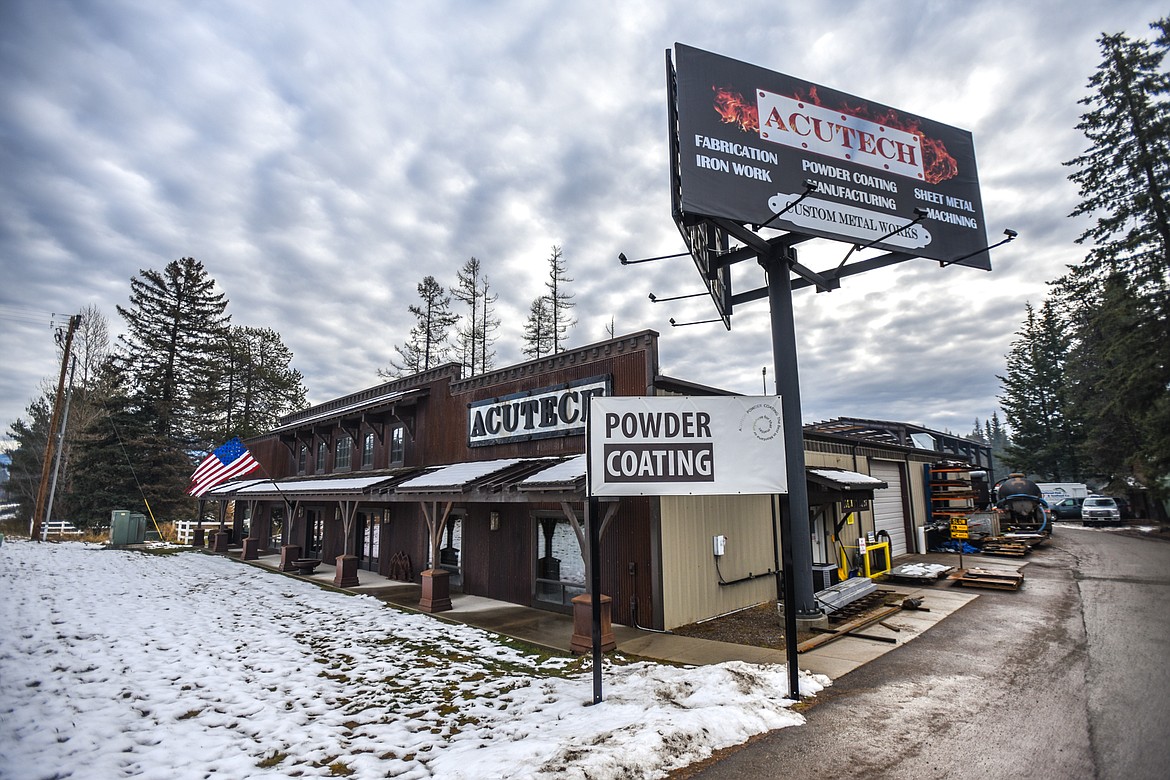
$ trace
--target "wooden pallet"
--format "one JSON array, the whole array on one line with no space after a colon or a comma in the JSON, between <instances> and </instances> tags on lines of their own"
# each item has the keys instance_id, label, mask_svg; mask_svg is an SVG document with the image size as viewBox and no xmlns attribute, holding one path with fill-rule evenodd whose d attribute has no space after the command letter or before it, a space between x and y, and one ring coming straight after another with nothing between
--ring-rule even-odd
<instances>
[{"instance_id":1,"label":"wooden pallet","mask_svg":"<svg viewBox=\"0 0 1170 780\"><path fill-rule=\"evenodd\" d=\"M1015 557L1024 557L1030 553L1031 548L1028 544L1021 542L1009 542L985 540L980 550L984 554Z\"/></svg>"},{"instance_id":2,"label":"wooden pallet","mask_svg":"<svg viewBox=\"0 0 1170 780\"><path fill-rule=\"evenodd\" d=\"M1012 571L1004 570L992 570L980 568L960 569L948 578L955 584L970 587L977 587L1008 590L1018 590L1024 579L1023 574L1016 570Z\"/></svg>"}]
</instances>

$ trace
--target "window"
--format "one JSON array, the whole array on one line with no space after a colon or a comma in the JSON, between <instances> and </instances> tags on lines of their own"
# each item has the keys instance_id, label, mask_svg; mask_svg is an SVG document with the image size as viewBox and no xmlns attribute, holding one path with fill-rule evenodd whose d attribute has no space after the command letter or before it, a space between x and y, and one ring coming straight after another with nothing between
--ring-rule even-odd
<instances>
[{"instance_id":1,"label":"window","mask_svg":"<svg viewBox=\"0 0 1170 780\"><path fill-rule=\"evenodd\" d=\"M569 522L564 516L553 514L541 514L536 517L536 527L537 537L534 549L537 576L534 596L539 601L570 607L572 598L585 592L585 567L577 536Z\"/></svg>"},{"instance_id":2,"label":"window","mask_svg":"<svg viewBox=\"0 0 1170 780\"><path fill-rule=\"evenodd\" d=\"M326 445L324 441L318 443L316 456L315 471L317 473L323 473L325 469Z\"/></svg>"},{"instance_id":3,"label":"window","mask_svg":"<svg viewBox=\"0 0 1170 780\"><path fill-rule=\"evenodd\" d=\"M351 468L352 448L352 438L347 435L338 438L335 445L335 451L334 470L347 470Z\"/></svg>"},{"instance_id":4,"label":"window","mask_svg":"<svg viewBox=\"0 0 1170 780\"><path fill-rule=\"evenodd\" d=\"M361 464L363 468L367 468L372 467L374 456L374 433L367 433L364 438L362 452L362 460Z\"/></svg>"},{"instance_id":5,"label":"window","mask_svg":"<svg viewBox=\"0 0 1170 780\"><path fill-rule=\"evenodd\" d=\"M299 449L297 464L297 473L302 474L305 472L307 463L307 453L308 449L306 445L302 444Z\"/></svg>"},{"instance_id":6,"label":"window","mask_svg":"<svg viewBox=\"0 0 1170 780\"><path fill-rule=\"evenodd\" d=\"M401 463L404 459L404 428L401 426L395 426L392 431L391 436L390 456L389 459L391 463Z\"/></svg>"}]
</instances>

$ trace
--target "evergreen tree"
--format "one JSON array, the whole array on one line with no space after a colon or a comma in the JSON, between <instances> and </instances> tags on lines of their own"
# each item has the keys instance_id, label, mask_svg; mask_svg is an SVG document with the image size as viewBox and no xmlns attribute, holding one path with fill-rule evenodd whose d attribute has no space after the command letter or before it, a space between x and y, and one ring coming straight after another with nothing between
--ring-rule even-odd
<instances>
[{"instance_id":1,"label":"evergreen tree","mask_svg":"<svg viewBox=\"0 0 1170 780\"><path fill-rule=\"evenodd\" d=\"M1129 277L1117 273L1106 280L1100 293L1076 311L1074 326L1076 337L1067 364L1072 415L1083 422L1084 436L1079 453L1092 473L1113 481L1134 475L1145 484L1154 485L1166 467L1166 450L1159 451L1158 436L1169 420L1159 416L1166 408L1170 370L1165 361L1166 344L1170 337L1164 321L1150 313L1153 303L1140 297Z\"/></svg>"},{"instance_id":2,"label":"evergreen tree","mask_svg":"<svg viewBox=\"0 0 1170 780\"><path fill-rule=\"evenodd\" d=\"M119 509L152 514L159 523L188 517L194 512L194 504L186 494L192 468L187 454L159 432L155 406L141 403L130 396L122 379L112 372L106 378L109 390L102 398L99 411L79 434L74 446L73 475L66 498L76 521L88 527L104 528L109 524L111 511Z\"/></svg>"},{"instance_id":3,"label":"evergreen tree","mask_svg":"<svg viewBox=\"0 0 1170 780\"><path fill-rule=\"evenodd\" d=\"M1062 280L1063 291L1079 295L1117 271L1130 275L1138 295L1161 298L1163 317L1168 307L1167 287L1170 282L1170 128L1170 78L1161 65L1168 47L1167 18L1150 25L1161 33L1153 42L1134 40L1121 33L1098 38L1103 60L1088 84L1093 93L1079 102L1089 108L1078 125L1092 144L1086 152L1065 164L1076 168L1069 178L1080 187L1081 202L1070 216L1090 216L1095 221L1077 240L1090 246L1086 259Z\"/></svg>"},{"instance_id":4,"label":"evergreen tree","mask_svg":"<svg viewBox=\"0 0 1170 780\"><path fill-rule=\"evenodd\" d=\"M215 283L201 263L191 258L183 258L168 264L163 271L141 270L131 281L130 308L116 307L129 332L120 338L119 362L127 369L127 376L141 406L150 406L157 433L184 449L207 450L214 440L214 413L209 407L206 390L213 377L214 357L225 341L229 317L224 313L228 302L223 294L215 292Z\"/></svg>"},{"instance_id":5,"label":"evergreen tree","mask_svg":"<svg viewBox=\"0 0 1170 780\"><path fill-rule=\"evenodd\" d=\"M545 296L538 296L531 304L530 312L524 330L524 345L522 349L523 354L531 358L538 358L552 353L554 346L554 325L552 320L550 300Z\"/></svg>"},{"instance_id":6,"label":"evergreen tree","mask_svg":"<svg viewBox=\"0 0 1170 780\"><path fill-rule=\"evenodd\" d=\"M549 277L545 284L548 291L547 298L551 328L551 354L563 351L568 329L577 322L570 314L572 308L576 305L573 300L574 296L565 286L574 280L567 276L566 265L561 248L553 245L549 260Z\"/></svg>"},{"instance_id":7,"label":"evergreen tree","mask_svg":"<svg viewBox=\"0 0 1170 780\"><path fill-rule=\"evenodd\" d=\"M1079 478L1080 470L1076 460L1076 429L1068 416L1064 371L1069 348L1068 337L1051 301L1045 301L1038 317L1031 305L1027 304L1025 322L1007 356L1006 374L999 377L1003 391L1000 402L1012 431L1012 442L1005 450L1006 462L1014 469L1053 481Z\"/></svg>"},{"instance_id":8,"label":"evergreen tree","mask_svg":"<svg viewBox=\"0 0 1170 780\"><path fill-rule=\"evenodd\" d=\"M378 370L379 375L389 377L403 376L427 370L438 365L446 358L450 348L448 338L450 329L458 320L458 316L450 311L451 298L433 276L427 275L416 289L423 305L411 305L408 310L416 317L416 323L412 328L406 342L395 347L400 359L392 360L389 368Z\"/></svg>"},{"instance_id":9,"label":"evergreen tree","mask_svg":"<svg viewBox=\"0 0 1170 780\"><path fill-rule=\"evenodd\" d=\"M26 525L32 520L42 474L52 412L53 390L46 388L42 394L30 402L26 408L26 418L18 418L10 424L9 433L16 446L11 451L11 464L9 470L9 479L5 486L10 500L18 504L17 515L19 520Z\"/></svg>"},{"instance_id":10,"label":"evergreen tree","mask_svg":"<svg viewBox=\"0 0 1170 780\"><path fill-rule=\"evenodd\" d=\"M482 272L479 259L472 256L457 273L457 284L451 291L453 296L467 306L470 311L457 335L460 358L468 376L483 373L491 366L495 353L491 346L496 341L495 332L500 323L492 308L499 296L490 292L490 286L486 277Z\"/></svg>"},{"instance_id":11,"label":"evergreen tree","mask_svg":"<svg viewBox=\"0 0 1170 780\"><path fill-rule=\"evenodd\" d=\"M268 328L231 326L218 356L215 382L207 387L212 397L206 402L217 410L218 430L214 440L223 441L235 436L245 438L257 435L271 429L281 416L305 407L307 403L302 373L290 366L293 356L277 332Z\"/></svg>"},{"instance_id":12,"label":"evergreen tree","mask_svg":"<svg viewBox=\"0 0 1170 780\"><path fill-rule=\"evenodd\" d=\"M1069 177L1080 187L1081 202L1071 216L1094 220L1077 241L1090 246L1085 258L1056 283L1072 323L1073 358L1069 362L1072 410L1083 423L1086 437L1081 453L1101 476L1119 481L1134 475L1156 494L1167 494L1163 479L1170 470L1170 290L1170 80L1163 63L1170 44L1170 20L1163 18L1151 25L1156 34L1151 42L1119 33L1098 38L1103 60L1089 82L1092 93L1080 102L1089 108L1078 125L1091 144L1084 154L1066 163L1076 169Z\"/></svg>"},{"instance_id":13,"label":"evergreen tree","mask_svg":"<svg viewBox=\"0 0 1170 780\"><path fill-rule=\"evenodd\" d=\"M1007 471L1004 465L1007 448L1011 445L1006 428L1002 425L997 412L993 412L991 419L985 422L985 434L986 442L992 447L991 458L991 469L995 477L1006 476Z\"/></svg>"}]
</instances>

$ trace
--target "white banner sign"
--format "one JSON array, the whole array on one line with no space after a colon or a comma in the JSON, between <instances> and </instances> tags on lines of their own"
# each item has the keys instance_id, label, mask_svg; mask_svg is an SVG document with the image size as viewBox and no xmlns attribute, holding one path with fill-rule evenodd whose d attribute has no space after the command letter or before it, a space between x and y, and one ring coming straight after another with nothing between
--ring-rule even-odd
<instances>
[{"instance_id":1,"label":"white banner sign","mask_svg":"<svg viewBox=\"0 0 1170 780\"><path fill-rule=\"evenodd\" d=\"M785 454L780 399L774 396L666 396L658 397L592 397L587 438L589 492L594 496L767 494L787 493Z\"/></svg>"}]
</instances>

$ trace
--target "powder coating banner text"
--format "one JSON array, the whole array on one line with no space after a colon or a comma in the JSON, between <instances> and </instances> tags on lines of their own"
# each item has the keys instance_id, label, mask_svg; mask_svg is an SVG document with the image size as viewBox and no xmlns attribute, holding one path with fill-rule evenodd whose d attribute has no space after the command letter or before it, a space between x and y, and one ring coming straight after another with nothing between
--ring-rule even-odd
<instances>
[{"instance_id":1,"label":"powder coating banner text","mask_svg":"<svg viewBox=\"0 0 1170 780\"><path fill-rule=\"evenodd\" d=\"M768 494L787 493L783 431L779 398L774 396L669 396L661 397L592 397L587 442L589 491L592 496Z\"/></svg>"}]
</instances>

